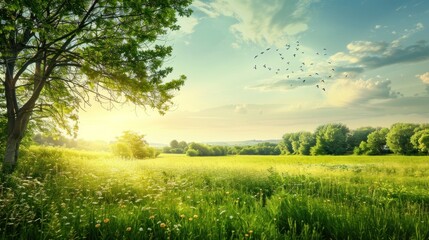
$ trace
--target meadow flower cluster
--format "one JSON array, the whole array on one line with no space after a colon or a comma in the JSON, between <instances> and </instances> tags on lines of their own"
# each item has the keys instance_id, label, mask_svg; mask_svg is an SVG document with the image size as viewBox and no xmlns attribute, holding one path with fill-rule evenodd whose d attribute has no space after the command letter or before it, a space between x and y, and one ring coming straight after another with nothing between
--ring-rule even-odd
<instances>
[{"instance_id":1,"label":"meadow flower cluster","mask_svg":"<svg viewBox=\"0 0 429 240\"><path fill-rule=\"evenodd\" d=\"M429 200L427 179L429 175L429 163L425 157L413 157L413 162L397 157L383 161L367 157L350 159L346 158L301 157L293 158L286 156L268 157L242 156L215 159L197 158L183 162L180 155L168 155L155 160L135 161L122 161L107 155L81 152L52 148L33 147L25 156L17 172L0 185L0 239L253 239L372 239L376 238L423 239L428 236L429 222Z\"/></svg>"}]
</instances>

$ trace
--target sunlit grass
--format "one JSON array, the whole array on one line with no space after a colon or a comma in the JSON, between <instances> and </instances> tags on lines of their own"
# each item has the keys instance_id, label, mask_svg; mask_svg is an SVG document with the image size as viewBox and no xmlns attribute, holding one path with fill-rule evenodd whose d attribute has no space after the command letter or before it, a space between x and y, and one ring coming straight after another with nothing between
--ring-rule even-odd
<instances>
[{"instance_id":1,"label":"sunlit grass","mask_svg":"<svg viewBox=\"0 0 429 240\"><path fill-rule=\"evenodd\" d=\"M0 238L5 239L330 239L426 239L429 235L429 157L384 156L380 157L345 156L336 157L328 156L311 157L297 156L257 156L187 157L183 155L161 155L158 159L140 160L123 160L104 153L85 152L53 148L33 147L24 156L16 174L0 186Z\"/></svg>"}]
</instances>

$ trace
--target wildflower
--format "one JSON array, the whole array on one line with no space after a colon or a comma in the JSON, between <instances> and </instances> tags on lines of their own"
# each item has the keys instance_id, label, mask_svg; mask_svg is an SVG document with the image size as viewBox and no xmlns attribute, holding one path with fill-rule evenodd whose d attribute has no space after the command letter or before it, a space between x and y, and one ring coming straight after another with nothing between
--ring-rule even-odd
<instances>
[{"instance_id":1,"label":"wildflower","mask_svg":"<svg viewBox=\"0 0 429 240\"><path fill-rule=\"evenodd\" d=\"M192 216L190 219L189 217L189 221L192 221L193 220Z\"/></svg>"},{"instance_id":2,"label":"wildflower","mask_svg":"<svg viewBox=\"0 0 429 240\"><path fill-rule=\"evenodd\" d=\"M101 226L98 222L95 226L95 228L99 228Z\"/></svg>"},{"instance_id":3,"label":"wildflower","mask_svg":"<svg viewBox=\"0 0 429 240\"><path fill-rule=\"evenodd\" d=\"M253 234L253 230L250 230L248 231L249 235Z\"/></svg>"},{"instance_id":4,"label":"wildflower","mask_svg":"<svg viewBox=\"0 0 429 240\"><path fill-rule=\"evenodd\" d=\"M185 216L186 215L182 214L181 213L180 218L185 218Z\"/></svg>"},{"instance_id":5,"label":"wildflower","mask_svg":"<svg viewBox=\"0 0 429 240\"><path fill-rule=\"evenodd\" d=\"M195 214L193 217L195 219L199 218L197 217L199 216Z\"/></svg>"},{"instance_id":6,"label":"wildflower","mask_svg":"<svg viewBox=\"0 0 429 240\"><path fill-rule=\"evenodd\" d=\"M156 217L153 215L152 215L148 218L152 220Z\"/></svg>"},{"instance_id":7,"label":"wildflower","mask_svg":"<svg viewBox=\"0 0 429 240\"><path fill-rule=\"evenodd\" d=\"M111 220L109 218L105 218L103 221L105 223L107 223Z\"/></svg>"},{"instance_id":8,"label":"wildflower","mask_svg":"<svg viewBox=\"0 0 429 240\"><path fill-rule=\"evenodd\" d=\"M160 223L160 227L163 228L167 227L166 226L166 224L164 223Z\"/></svg>"},{"instance_id":9,"label":"wildflower","mask_svg":"<svg viewBox=\"0 0 429 240\"><path fill-rule=\"evenodd\" d=\"M140 226L139 231L142 232L143 230L142 226L141 228Z\"/></svg>"},{"instance_id":10,"label":"wildflower","mask_svg":"<svg viewBox=\"0 0 429 240\"><path fill-rule=\"evenodd\" d=\"M248 235L246 232L245 237L249 237L249 233Z\"/></svg>"},{"instance_id":11,"label":"wildflower","mask_svg":"<svg viewBox=\"0 0 429 240\"><path fill-rule=\"evenodd\" d=\"M131 230L131 227L127 227L126 230L128 232L132 231Z\"/></svg>"}]
</instances>

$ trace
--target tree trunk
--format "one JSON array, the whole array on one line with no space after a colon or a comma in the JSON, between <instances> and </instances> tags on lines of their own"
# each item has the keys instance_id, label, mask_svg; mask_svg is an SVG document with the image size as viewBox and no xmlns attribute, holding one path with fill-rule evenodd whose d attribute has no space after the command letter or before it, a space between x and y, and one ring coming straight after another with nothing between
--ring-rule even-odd
<instances>
[{"instance_id":1,"label":"tree trunk","mask_svg":"<svg viewBox=\"0 0 429 240\"><path fill-rule=\"evenodd\" d=\"M18 156L19 152L20 139L10 136L7 140L5 155L2 167L2 172L5 174L11 174L15 169L17 165Z\"/></svg>"}]
</instances>

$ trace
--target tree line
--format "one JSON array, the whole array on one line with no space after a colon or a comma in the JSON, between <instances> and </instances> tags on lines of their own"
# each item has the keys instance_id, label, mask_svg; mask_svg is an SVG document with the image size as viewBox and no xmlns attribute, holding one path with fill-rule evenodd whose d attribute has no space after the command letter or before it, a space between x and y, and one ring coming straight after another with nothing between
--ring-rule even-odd
<instances>
[{"instance_id":1,"label":"tree line","mask_svg":"<svg viewBox=\"0 0 429 240\"><path fill-rule=\"evenodd\" d=\"M314 132L303 131L284 134L280 142L277 144L265 142L252 146L215 146L199 143L192 143L188 144L183 141L179 143L176 139L170 143L170 146L163 149L163 153L183 153L189 156L213 156L236 155L344 155L348 154L367 155L380 155L387 154L410 155L429 155L429 124L399 123L393 124L390 128L374 127L363 127L352 130L345 125L340 123L331 123L317 127Z\"/></svg>"},{"instance_id":2,"label":"tree line","mask_svg":"<svg viewBox=\"0 0 429 240\"><path fill-rule=\"evenodd\" d=\"M279 144L282 154L293 155L291 154L304 155L342 155L347 154L370 155L380 155L392 153L400 155L425 155L429 154L429 124L399 123L395 123L389 128L362 127L351 131L347 126L343 124L332 123L330 124L322 125L317 128L314 133L308 132L287 133L283 135L282 140Z\"/></svg>"}]
</instances>

